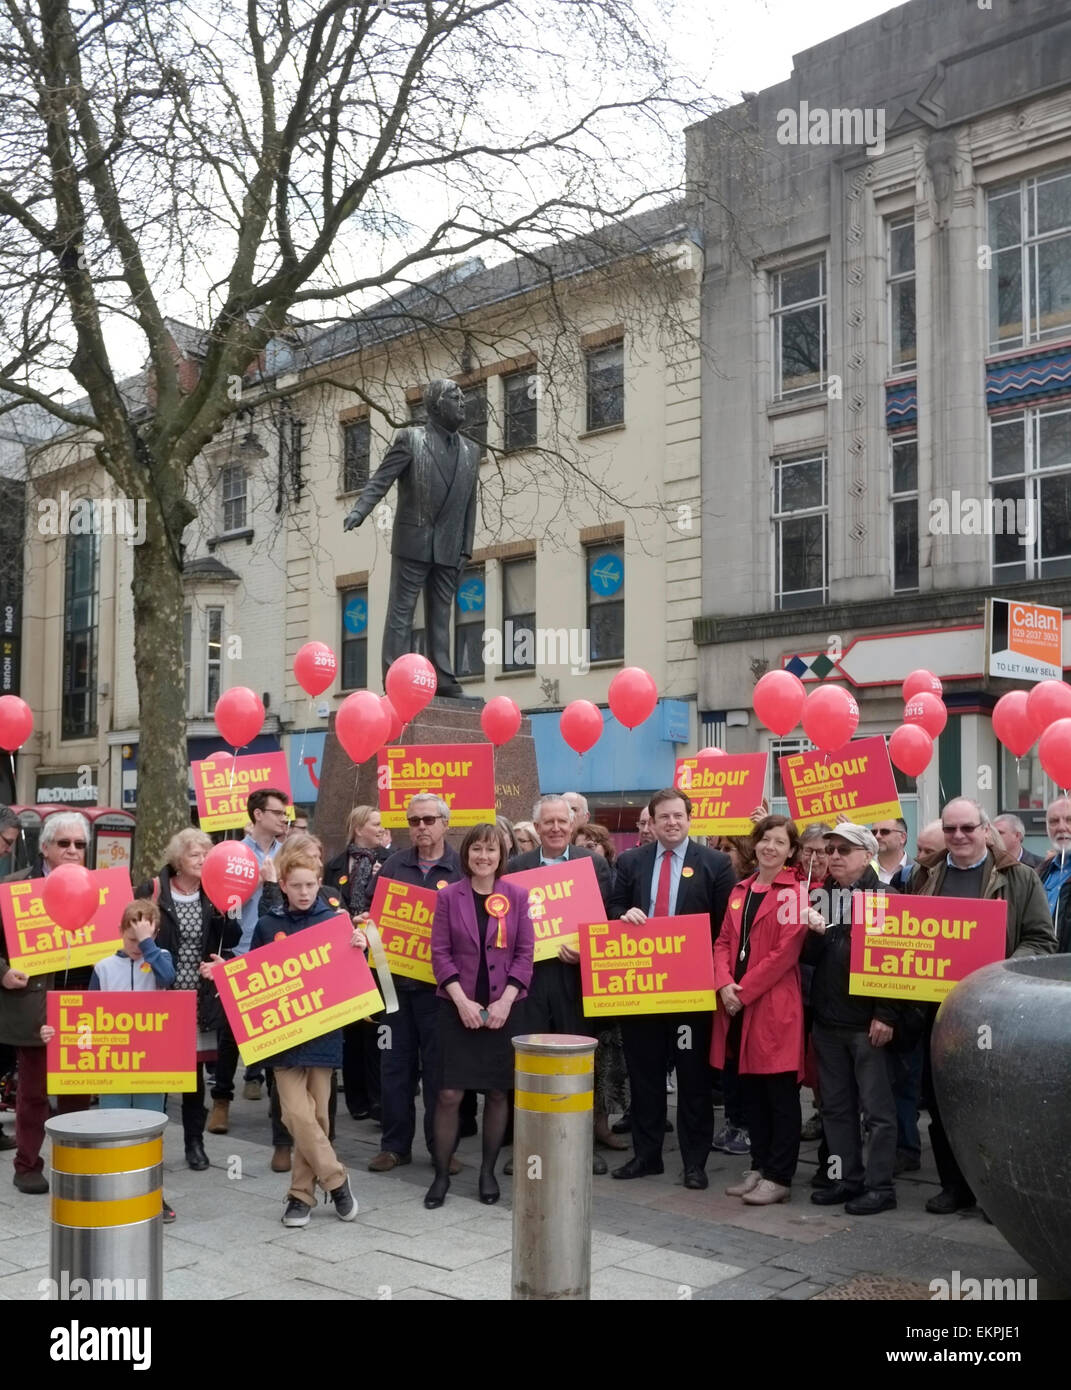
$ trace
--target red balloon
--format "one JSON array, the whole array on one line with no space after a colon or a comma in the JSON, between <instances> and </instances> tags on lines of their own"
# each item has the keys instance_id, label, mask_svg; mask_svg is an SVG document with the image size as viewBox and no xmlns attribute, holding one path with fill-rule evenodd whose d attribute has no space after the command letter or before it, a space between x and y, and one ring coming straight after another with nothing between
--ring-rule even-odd
<instances>
[{"instance_id":1,"label":"red balloon","mask_svg":"<svg viewBox=\"0 0 1071 1390\"><path fill-rule=\"evenodd\" d=\"M858 705L846 689L837 686L823 685L815 689L807 696L802 715L803 729L809 739L822 751L832 752L844 746L850 739L859 719Z\"/></svg>"},{"instance_id":2,"label":"red balloon","mask_svg":"<svg viewBox=\"0 0 1071 1390\"><path fill-rule=\"evenodd\" d=\"M1028 712L1028 694L1020 689L1001 696L992 710L992 724L994 733L1001 743L1018 758L1025 756L1034 743L1037 734Z\"/></svg>"},{"instance_id":3,"label":"red balloon","mask_svg":"<svg viewBox=\"0 0 1071 1390\"><path fill-rule=\"evenodd\" d=\"M639 667L626 667L616 674L609 685L608 703L613 716L622 724L631 729L644 722L653 713L658 701L657 685L649 673Z\"/></svg>"},{"instance_id":4,"label":"red balloon","mask_svg":"<svg viewBox=\"0 0 1071 1390\"><path fill-rule=\"evenodd\" d=\"M560 729L562 736L569 746L581 755L595 745L603 732L603 719L601 711L590 701L578 699L566 706L560 717Z\"/></svg>"},{"instance_id":5,"label":"red balloon","mask_svg":"<svg viewBox=\"0 0 1071 1390\"><path fill-rule=\"evenodd\" d=\"M696 756L698 760L713 760L728 756L724 749L712 746L699 750Z\"/></svg>"},{"instance_id":6,"label":"red balloon","mask_svg":"<svg viewBox=\"0 0 1071 1390\"><path fill-rule=\"evenodd\" d=\"M925 668L920 668L911 672L902 684L902 694L905 701L910 700L915 694L925 691L941 697L943 693L943 685L939 678Z\"/></svg>"},{"instance_id":7,"label":"red balloon","mask_svg":"<svg viewBox=\"0 0 1071 1390\"><path fill-rule=\"evenodd\" d=\"M333 682L337 673L337 659L332 649L322 642L314 641L303 645L296 654L294 661L294 676L304 691L311 696L316 696L327 690Z\"/></svg>"},{"instance_id":8,"label":"red balloon","mask_svg":"<svg viewBox=\"0 0 1071 1390\"><path fill-rule=\"evenodd\" d=\"M1055 721L1071 717L1071 687L1063 682L1053 679L1043 681L1033 686L1027 696L1027 711L1036 735L1039 735Z\"/></svg>"},{"instance_id":9,"label":"red balloon","mask_svg":"<svg viewBox=\"0 0 1071 1390\"><path fill-rule=\"evenodd\" d=\"M42 890L42 897L47 912L54 922L66 930L75 931L91 921L98 908L100 900L100 889L94 882L89 870L80 865L69 863L60 865L49 873L45 879Z\"/></svg>"},{"instance_id":10,"label":"red balloon","mask_svg":"<svg viewBox=\"0 0 1071 1390\"><path fill-rule=\"evenodd\" d=\"M905 774L914 777L921 775L928 766L933 754L933 740L924 728L916 724L906 724L896 728L889 739L889 753L891 761Z\"/></svg>"},{"instance_id":11,"label":"red balloon","mask_svg":"<svg viewBox=\"0 0 1071 1390\"><path fill-rule=\"evenodd\" d=\"M341 703L336 717L335 732L346 753L355 764L363 763L385 743L390 731L390 717L377 696L372 692L366 690L352 693Z\"/></svg>"},{"instance_id":12,"label":"red balloon","mask_svg":"<svg viewBox=\"0 0 1071 1390\"><path fill-rule=\"evenodd\" d=\"M489 740L497 747L503 745L515 736L520 727L522 718L520 709L510 697L499 696L493 698L485 704L480 716L481 727Z\"/></svg>"},{"instance_id":13,"label":"red balloon","mask_svg":"<svg viewBox=\"0 0 1071 1390\"><path fill-rule=\"evenodd\" d=\"M903 722L908 725L916 725L924 729L932 739L937 738L945 728L947 721L947 710L943 701L937 696L928 691L921 691L905 703Z\"/></svg>"},{"instance_id":14,"label":"red balloon","mask_svg":"<svg viewBox=\"0 0 1071 1390\"><path fill-rule=\"evenodd\" d=\"M757 717L766 727L779 736L784 736L796 727L801 717L806 699L806 691L804 685L796 675L785 669L767 671L754 686L753 704Z\"/></svg>"},{"instance_id":15,"label":"red balloon","mask_svg":"<svg viewBox=\"0 0 1071 1390\"><path fill-rule=\"evenodd\" d=\"M220 733L232 748L239 748L250 744L260 732L264 722L265 710L261 699L251 690L245 687L234 687L223 693L217 701L214 711L215 723Z\"/></svg>"},{"instance_id":16,"label":"red balloon","mask_svg":"<svg viewBox=\"0 0 1071 1390\"><path fill-rule=\"evenodd\" d=\"M207 852L203 864L201 882L207 896L221 912L227 912L247 901L257 889L260 881L259 864L253 851L241 841L222 841Z\"/></svg>"},{"instance_id":17,"label":"red balloon","mask_svg":"<svg viewBox=\"0 0 1071 1390\"><path fill-rule=\"evenodd\" d=\"M34 724L32 712L24 700L14 695L6 695L0 698L0 748L10 752L16 751L29 737L33 730Z\"/></svg>"},{"instance_id":18,"label":"red balloon","mask_svg":"<svg viewBox=\"0 0 1071 1390\"><path fill-rule=\"evenodd\" d=\"M1065 791L1071 788L1071 718L1060 718L1050 725L1041 736L1038 746L1038 756L1044 770L1061 789Z\"/></svg>"},{"instance_id":19,"label":"red balloon","mask_svg":"<svg viewBox=\"0 0 1071 1390\"><path fill-rule=\"evenodd\" d=\"M427 705L434 696L437 688L437 677L432 663L420 654L411 653L396 659L388 669L385 680L386 693L404 724L408 722Z\"/></svg>"},{"instance_id":20,"label":"red balloon","mask_svg":"<svg viewBox=\"0 0 1071 1390\"><path fill-rule=\"evenodd\" d=\"M389 730L383 744L395 744L399 738L404 727L402 721L386 695L379 697L381 706L387 715L390 722Z\"/></svg>"}]
</instances>

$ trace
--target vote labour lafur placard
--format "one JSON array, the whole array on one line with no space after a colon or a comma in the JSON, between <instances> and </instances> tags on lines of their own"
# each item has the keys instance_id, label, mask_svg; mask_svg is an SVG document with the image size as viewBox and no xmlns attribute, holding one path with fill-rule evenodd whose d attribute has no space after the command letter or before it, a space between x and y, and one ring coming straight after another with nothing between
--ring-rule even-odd
<instances>
[{"instance_id":1,"label":"vote labour lafur placard","mask_svg":"<svg viewBox=\"0 0 1071 1390\"><path fill-rule=\"evenodd\" d=\"M534 961L538 962L558 956L561 945L579 950L579 932L581 924L598 920L606 915L592 859L582 858L506 875L510 880L528 892L530 917L533 925L535 941Z\"/></svg>"},{"instance_id":2,"label":"vote labour lafur placard","mask_svg":"<svg viewBox=\"0 0 1071 1390\"><path fill-rule=\"evenodd\" d=\"M247 801L250 794L259 789L271 788L284 792L289 806L291 796L289 772L285 753L267 752L233 757L217 757L191 763L191 771L201 829L208 832L242 827L248 823Z\"/></svg>"},{"instance_id":3,"label":"vote labour lafur placard","mask_svg":"<svg viewBox=\"0 0 1071 1390\"><path fill-rule=\"evenodd\" d=\"M391 973L410 979L430 983L435 983L431 960L431 932L438 890L400 882L379 876L369 912L372 923L378 928L387 954Z\"/></svg>"},{"instance_id":4,"label":"vote labour lafur placard","mask_svg":"<svg viewBox=\"0 0 1071 1390\"><path fill-rule=\"evenodd\" d=\"M450 828L468 827L481 823L494 823L496 815L493 748L488 744L467 743L452 745L415 745L388 747L380 751L378 761L379 808L383 825L392 829L406 827L408 801L417 793L429 793L442 799L450 808Z\"/></svg>"},{"instance_id":5,"label":"vote labour lafur placard","mask_svg":"<svg viewBox=\"0 0 1071 1390\"><path fill-rule=\"evenodd\" d=\"M674 917L650 918L640 927L620 920L588 923L579 935L584 1013L589 1016L607 1014L641 1014L715 1009L714 969L709 916L700 913Z\"/></svg>"},{"instance_id":6,"label":"vote labour lafur placard","mask_svg":"<svg viewBox=\"0 0 1071 1390\"><path fill-rule=\"evenodd\" d=\"M119 924L124 908L133 898L130 876L126 868L119 867L91 871L91 876L100 889L100 906L90 922L71 932L53 922L45 907L42 894L45 878L0 884L0 915L3 921L7 947L7 957L12 968L31 976L94 964L115 952L120 943Z\"/></svg>"},{"instance_id":7,"label":"vote labour lafur placard","mask_svg":"<svg viewBox=\"0 0 1071 1390\"><path fill-rule=\"evenodd\" d=\"M735 755L714 759L686 758L677 760L674 785L685 792L692 802L693 808L689 834L694 835L722 835L733 836L750 834L754 827L750 814L763 800L768 763L768 753Z\"/></svg>"},{"instance_id":8,"label":"vote labour lafur placard","mask_svg":"<svg viewBox=\"0 0 1071 1390\"><path fill-rule=\"evenodd\" d=\"M340 914L325 922L288 936L281 933L273 943L216 966L212 975L242 1058L246 1064L290 1048L380 1010L384 1005L361 950L351 945L353 926L348 916Z\"/></svg>"},{"instance_id":9,"label":"vote labour lafur placard","mask_svg":"<svg viewBox=\"0 0 1071 1390\"><path fill-rule=\"evenodd\" d=\"M875 891L854 894L849 993L860 995L877 995L918 1002L943 1000L955 985L980 967L1005 958L1007 905L1005 901L895 895Z\"/></svg>"},{"instance_id":10,"label":"vote labour lafur placard","mask_svg":"<svg viewBox=\"0 0 1071 1390\"><path fill-rule=\"evenodd\" d=\"M49 991L46 998L46 1019L55 1032L47 1047L47 1089L49 1094L153 1094L196 1090L196 991L159 991L72 992Z\"/></svg>"},{"instance_id":11,"label":"vote labour lafur placard","mask_svg":"<svg viewBox=\"0 0 1071 1390\"><path fill-rule=\"evenodd\" d=\"M901 817L902 813L885 739L879 736L853 741L831 754L816 750L779 757L779 764L790 816L801 830L811 824L823 822L831 824L842 814L855 824L868 824L875 821Z\"/></svg>"}]
</instances>

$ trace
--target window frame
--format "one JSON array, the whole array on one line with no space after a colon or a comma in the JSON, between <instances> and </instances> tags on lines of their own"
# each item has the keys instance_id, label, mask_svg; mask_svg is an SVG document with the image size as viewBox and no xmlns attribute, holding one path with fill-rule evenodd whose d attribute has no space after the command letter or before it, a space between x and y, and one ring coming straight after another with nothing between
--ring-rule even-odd
<instances>
[{"instance_id":1,"label":"window frame","mask_svg":"<svg viewBox=\"0 0 1071 1390\"><path fill-rule=\"evenodd\" d=\"M232 460L222 466L220 473L220 524L222 536L239 535L249 529L249 500L248 475L244 466L239 462ZM241 501L241 520L239 525L227 525L228 507ZM242 492L228 496L228 478L238 476L242 479Z\"/></svg>"},{"instance_id":2,"label":"window frame","mask_svg":"<svg viewBox=\"0 0 1071 1390\"><path fill-rule=\"evenodd\" d=\"M370 622L369 595L368 584L355 586L341 590L339 594L340 607L339 618L341 636L340 645L340 677L341 689L346 691L367 688L368 680L368 633ZM349 632L345 624L345 614L349 601L356 596L363 597L366 608L366 620L364 632L360 635ZM347 682L347 649L353 650L354 645L363 646L364 683L352 684Z\"/></svg>"},{"instance_id":3,"label":"window frame","mask_svg":"<svg viewBox=\"0 0 1071 1390\"><path fill-rule=\"evenodd\" d=\"M205 607L204 650L204 709L206 717L211 716L222 690L223 650L224 632L223 622L224 608L218 604ZM219 656L214 658L211 654L213 646L213 627L218 617L218 642ZM215 701L211 697L211 688L213 669L217 678L217 693Z\"/></svg>"},{"instance_id":4,"label":"window frame","mask_svg":"<svg viewBox=\"0 0 1071 1390\"><path fill-rule=\"evenodd\" d=\"M1064 462L1056 467L1044 467L1041 461L1042 420L1063 415L1071 428L1071 402L1061 401L1048 405L1026 406L1022 410L989 418L987 431L988 475L987 499L995 501L995 487L1022 483L1022 494L1034 534L1032 544L1021 546L1023 574L1014 574L1020 562L997 561L997 544L999 536L995 525L990 526L989 570L992 583L1043 581L1071 576L1071 547L1061 555L1045 558L1041 552L1044 535L1044 514L1042 508L1043 483L1054 478L1067 478L1071 488L1071 446ZM1014 424L1021 424L1023 435L1023 467L1015 472L994 473L993 460L994 430ZM988 518L995 520L996 510L992 507Z\"/></svg>"},{"instance_id":5,"label":"window frame","mask_svg":"<svg viewBox=\"0 0 1071 1390\"><path fill-rule=\"evenodd\" d=\"M624 426L626 421L625 378L625 339L623 335L610 341L584 350L585 384L585 434ZM596 422L593 418L593 403L607 395L607 388L603 387L596 391L593 386L592 377L593 370L597 368L597 359L610 353L620 353L620 382L617 388L620 399L620 415L615 418L603 418Z\"/></svg>"},{"instance_id":6,"label":"window frame","mask_svg":"<svg viewBox=\"0 0 1071 1390\"><path fill-rule=\"evenodd\" d=\"M89 501L93 514L92 530L67 535L64 559L63 653L61 671L61 741L71 741L96 737L98 733L98 661L100 562L100 535L96 503L90 499L78 499ZM89 582L87 587L75 588L79 563L75 549L84 545L89 551ZM84 682L74 686L75 657L80 648L83 642L86 658ZM88 617L84 624L74 628L72 610L73 604L88 601ZM74 706L76 701L81 708L80 718Z\"/></svg>"},{"instance_id":7,"label":"window frame","mask_svg":"<svg viewBox=\"0 0 1071 1390\"><path fill-rule=\"evenodd\" d=\"M512 453L537 447L539 426L538 413L539 392L538 387L538 376L534 368L504 374L501 379L503 410L503 453ZM511 409L510 384L518 381L523 382L528 406L520 412ZM514 425L518 414L524 417L531 416L531 427L530 436L517 441L512 437Z\"/></svg>"},{"instance_id":8,"label":"window frame","mask_svg":"<svg viewBox=\"0 0 1071 1390\"><path fill-rule=\"evenodd\" d=\"M770 282L771 344L773 375L773 398L775 402L787 401L826 390L828 378L828 307L829 287L826 253L822 253L769 270ZM784 384L783 335L783 322L792 313L798 313L813 308L819 308L819 324L820 362L817 381L786 390ZM809 299L796 301L786 305L779 302L782 277L805 269L816 264L820 272L820 294Z\"/></svg>"},{"instance_id":9,"label":"window frame","mask_svg":"<svg viewBox=\"0 0 1071 1390\"><path fill-rule=\"evenodd\" d=\"M538 604L536 558L534 554L503 560L500 565L501 583L503 645L501 672L508 673L534 672L536 668L537 628L536 624L537 610L514 613L508 608L508 592L507 577L511 570L523 565L532 565L532 587L533 597ZM517 633L526 630L532 633L532 659L530 663L522 664L506 660L515 654ZM505 639L507 622L512 622L511 639L507 647Z\"/></svg>"},{"instance_id":10,"label":"window frame","mask_svg":"<svg viewBox=\"0 0 1071 1390\"><path fill-rule=\"evenodd\" d=\"M829 499L828 452L824 449L818 453L794 454L773 457L771 472L771 518L773 537L773 603L776 611L793 611L793 609L828 603L829 589ZM785 522L809 518L814 516L822 517L822 595L807 602L785 606L784 601L785 594L782 585L783 560L782 555L782 529ZM780 472L783 468L820 461L822 468L822 505L786 512L777 510L781 499L781 479ZM790 592L804 594L814 594L814 588Z\"/></svg>"},{"instance_id":11,"label":"window frame","mask_svg":"<svg viewBox=\"0 0 1071 1390\"><path fill-rule=\"evenodd\" d=\"M371 420L367 415L358 419L344 422L342 426L342 461L339 490L342 495L358 494L367 483L371 474ZM352 482L350 474L351 461L360 465L362 461L361 456L351 449L350 445L356 431L363 433L365 444L363 459L363 470L358 466L358 482Z\"/></svg>"},{"instance_id":12,"label":"window frame","mask_svg":"<svg viewBox=\"0 0 1071 1390\"><path fill-rule=\"evenodd\" d=\"M1037 250L1048 243L1066 239L1068 259L1071 263L1071 221L1054 230L1043 233L1037 233L1037 189L1047 183L1071 178L1071 165L1061 165L1055 168L1030 174L1018 179L996 185L986 191L986 233L990 259L987 280L987 332L988 350L991 355L1025 350L1038 345L1071 337L1071 306L1067 312L1067 320L1046 330L1036 326L1039 272ZM1019 335L1002 340L999 336L999 296L997 292L998 260L1003 255L1007 256L1017 249L1019 253L1018 268L1020 290ZM1009 197L1013 191L1018 191L1018 241L998 248L991 233L992 222L990 210L996 199Z\"/></svg>"},{"instance_id":13,"label":"window frame","mask_svg":"<svg viewBox=\"0 0 1071 1390\"><path fill-rule=\"evenodd\" d=\"M902 435L890 435L889 442L890 492L890 573L891 591L895 594L920 593L919 578L919 542L920 536L918 470L918 434L908 432ZM896 546L897 534L896 523L897 511L913 503L915 510L915 585L900 588L897 584L897 567ZM896 490L896 449L908 444L915 445L915 486L913 490Z\"/></svg>"},{"instance_id":14,"label":"window frame","mask_svg":"<svg viewBox=\"0 0 1071 1390\"><path fill-rule=\"evenodd\" d=\"M913 210L909 215L889 218L886 224L886 276L887 318L889 349L889 371L891 376L909 375L918 371L917 346L917 221ZM915 342L914 355L910 360L898 362L896 358L897 346L894 331L895 318L893 309L895 289L910 281L914 288L913 305L913 334ZM912 228L912 263L910 271L895 271L893 260L893 241L894 233L908 226Z\"/></svg>"},{"instance_id":15,"label":"window frame","mask_svg":"<svg viewBox=\"0 0 1071 1390\"><path fill-rule=\"evenodd\" d=\"M455 674L459 680L476 680L485 678L486 669L483 634L486 630L487 605L486 600L486 579L485 566L481 563L467 565L460 576L454 603L453 657ZM484 588L484 605L475 618L469 621L461 621L462 610L456 601L466 580L478 577ZM480 659L478 669L470 670L463 670L460 658L461 652L459 639L462 629L479 627L481 635L479 642Z\"/></svg>"},{"instance_id":16,"label":"window frame","mask_svg":"<svg viewBox=\"0 0 1071 1390\"><path fill-rule=\"evenodd\" d=\"M624 544L622 540L586 545L584 549L585 616L588 633L588 655L590 664L625 661L626 628L625 624L627 571L625 565ZM604 610L611 608L619 608L621 617L620 630L620 651L612 654L597 653L593 637L592 608ZM622 583L613 596L596 595L593 591L590 578L592 564L596 554L615 551L622 567Z\"/></svg>"}]
</instances>

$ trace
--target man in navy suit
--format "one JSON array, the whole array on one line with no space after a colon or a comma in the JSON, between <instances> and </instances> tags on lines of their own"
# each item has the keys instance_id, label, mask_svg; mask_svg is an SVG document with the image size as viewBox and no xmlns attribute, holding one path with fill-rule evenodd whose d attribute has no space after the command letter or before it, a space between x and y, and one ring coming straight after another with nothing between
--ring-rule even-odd
<instances>
[{"instance_id":1,"label":"man in navy suit","mask_svg":"<svg viewBox=\"0 0 1071 1390\"><path fill-rule=\"evenodd\" d=\"M712 1079L709 1060L712 1023L711 1011L642 1015L622 1019L622 1034L630 1082L634 1157L612 1174L618 1180L663 1173L662 1151L666 1116L666 1056L672 1050L677 1072L677 1125L686 1188L705 1189L708 1185L705 1167L713 1139ZM654 793L648 807L655 842L623 853L616 862L617 875L610 903L610 916L641 926L648 918L703 913L708 917L711 946L721 927L735 878L728 855L692 843L688 837L692 804L684 792L671 788Z\"/></svg>"}]
</instances>

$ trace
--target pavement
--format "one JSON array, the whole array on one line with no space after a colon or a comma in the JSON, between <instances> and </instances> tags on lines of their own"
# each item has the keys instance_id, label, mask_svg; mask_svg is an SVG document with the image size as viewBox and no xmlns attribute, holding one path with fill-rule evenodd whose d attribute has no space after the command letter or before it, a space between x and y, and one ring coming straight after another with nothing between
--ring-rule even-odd
<instances>
[{"instance_id":1,"label":"pavement","mask_svg":"<svg viewBox=\"0 0 1071 1390\"><path fill-rule=\"evenodd\" d=\"M384 1175L369 1173L366 1165L379 1149L379 1129L372 1121L353 1121L340 1101L336 1150L348 1165L361 1212L353 1223L339 1222L331 1205L319 1204L306 1228L288 1229L280 1225L288 1179L270 1171L271 1148L267 1101L234 1101L228 1135L204 1137L212 1168L196 1174L185 1166L177 1103L172 1101L165 1139L165 1193L178 1215L175 1223L163 1229L166 1299L450 1299L481 1300L510 1298L512 1233L509 1179L499 1174L503 1200L491 1208L476 1200L479 1138L464 1139L458 1151L464 1165L440 1211L426 1211L421 1200L433 1174L425 1155L415 1150L413 1163ZM977 1210L946 1217L927 1215L923 1202L939 1189L928 1148L920 1171L897 1179L898 1209L862 1219L811 1204L809 1180L815 1170L817 1143L804 1144L791 1200L781 1205L755 1209L721 1193L747 1166L746 1161L712 1153L707 1168L711 1186L703 1193L683 1189L674 1135L667 1135L665 1175L624 1182L593 1176L591 1298L602 1300L684 1300L928 1299L934 1278L1031 1278L1034 1272ZM41 1299L40 1282L48 1277L49 1200L19 1193L11 1184L11 1154L0 1155L0 1299ZM611 1170L630 1155L603 1151Z\"/></svg>"}]
</instances>

